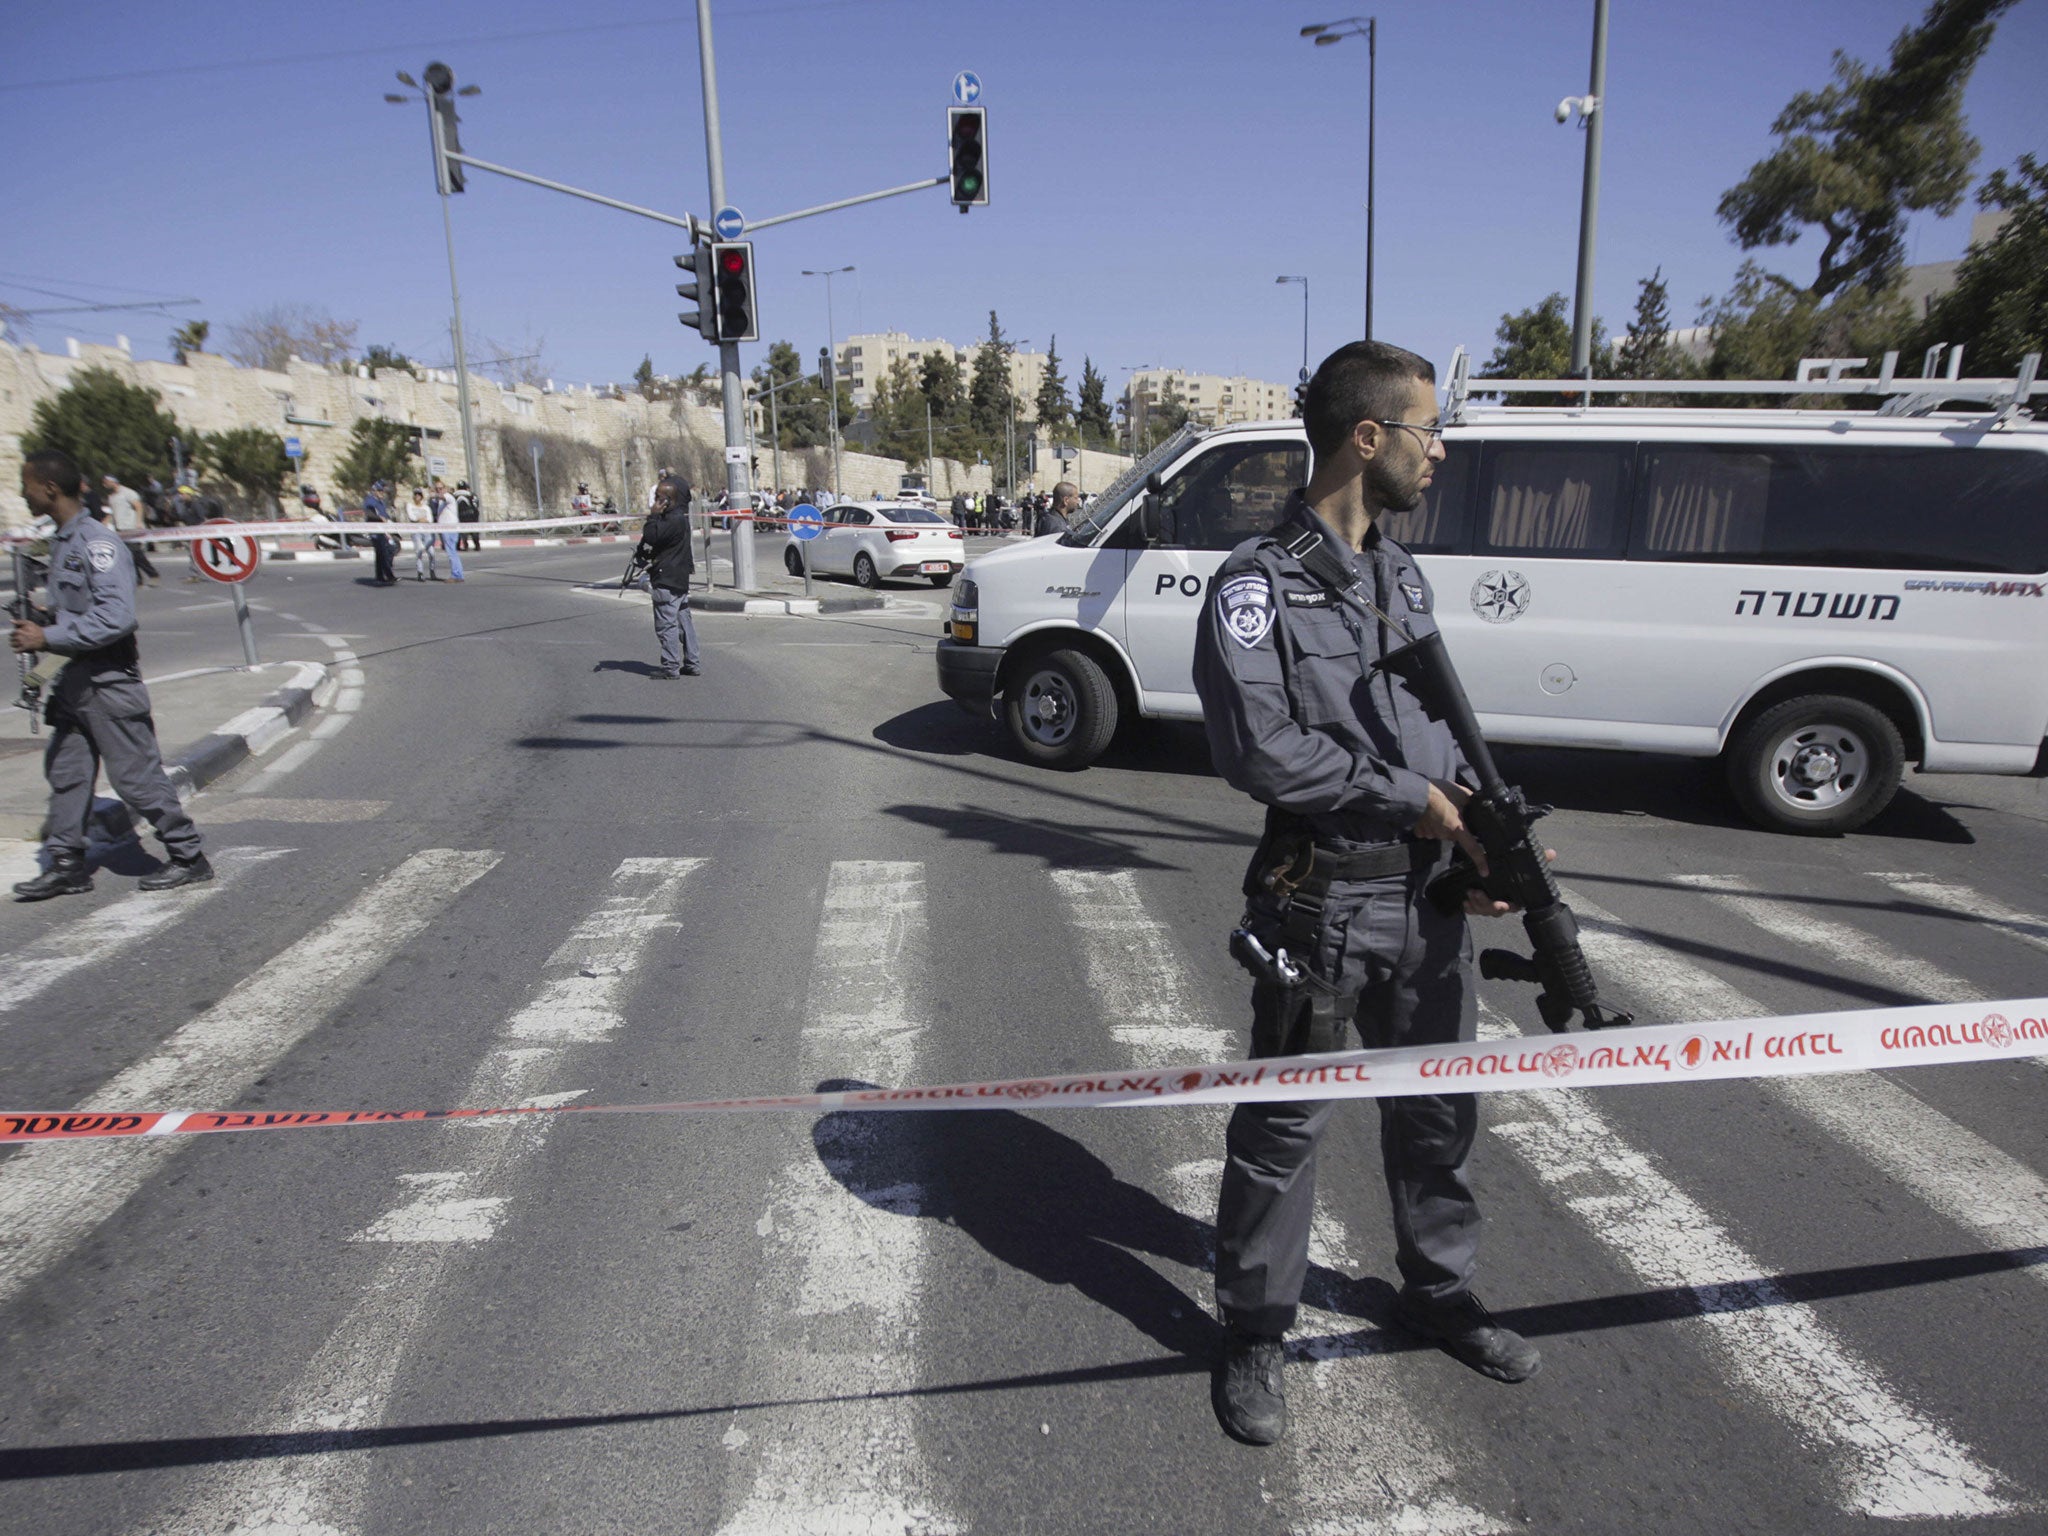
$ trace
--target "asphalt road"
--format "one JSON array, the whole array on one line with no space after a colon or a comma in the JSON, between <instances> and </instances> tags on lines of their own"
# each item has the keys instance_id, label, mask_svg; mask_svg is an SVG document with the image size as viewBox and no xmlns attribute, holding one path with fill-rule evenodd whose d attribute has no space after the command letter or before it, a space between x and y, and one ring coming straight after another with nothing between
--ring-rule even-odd
<instances>
[{"instance_id":1,"label":"asphalt road","mask_svg":"<svg viewBox=\"0 0 2048 1536\"><path fill-rule=\"evenodd\" d=\"M1547 1356L1528 1385L1497 1386L1391 1329L1390 1246L1371 1109L1346 1109L1325 1145L1315 1271L1288 1375L1296 1429L1264 1452L1225 1440L1207 1406L1210 1226L1222 1122L1219 1110L713 1119L606 1117L9 1149L0 1156L0 1315L12 1388L0 1405L0 1530L52 1532L1546 1532L2048 1530L2041 1368L2048 1329L2048 1127L2038 1061L1867 1076L1493 1097L1474 1170L1488 1219L1479 1292ZM656 1101L807 1089L826 1081L949 1081L1241 1055L1247 986L1223 951L1258 814L1210 773L1198 731L1141 728L1079 776L1028 768L935 689L941 594L902 587L890 611L825 619L700 616L705 676L656 682L647 601L586 590L622 564L610 549L475 554L467 583L369 589L366 564L269 567L252 588L267 653L336 660L345 681L335 712L193 802L227 875L204 893L137 897L120 848L91 897L0 909L0 1104L16 1107L335 1108ZM1606 990L1650 1021L2048 993L2043 784L1922 779L1867 832L1833 842L1778 838L1739 824L1710 767L1672 760L1510 751L1507 772L1559 807L1551 836ZM150 671L234 659L224 603L176 583L144 594ZM1487 1028L1538 1029L1527 993L1489 984Z\"/></svg>"}]
</instances>

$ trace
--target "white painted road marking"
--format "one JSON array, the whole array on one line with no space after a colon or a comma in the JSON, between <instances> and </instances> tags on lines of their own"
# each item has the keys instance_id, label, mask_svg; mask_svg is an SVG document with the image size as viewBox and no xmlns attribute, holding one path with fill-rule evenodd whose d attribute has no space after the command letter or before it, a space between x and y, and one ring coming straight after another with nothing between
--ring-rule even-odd
<instances>
[{"instance_id":1,"label":"white painted road marking","mask_svg":"<svg viewBox=\"0 0 2048 1536\"><path fill-rule=\"evenodd\" d=\"M2021 1163L1884 1076L1867 1073L1759 1079L1756 1085L1817 1121L1948 1220L1973 1233L1994 1249L2048 1248L2048 1183ZM1751 997L1623 923L1578 894L1566 896L1580 920L1582 944L1589 959L1608 976L1629 978L1631 992L1661 1017L1677 1020L1726 1020L1768 1016L1771 1011ZM2024 1268L2034 1279L2048 1284L2048 1265Z\"/></svg>"},{"instance_id":2,"label":"white painted road marking","mask_svg":"<svg viewBox=\"0 0 2048 1536\"><path fill-rule=\"evenodd\" d=\"M228 848L211 855L218 876L214 882L171 896L136 891L80 919L51 928L13 953L0 971L0 1015L16 1009L65 977L85 967L108 962L124 950L210 904L224 888L234 885L242 872L292 851L280 848Z\"/></svg>"},{"instance_id":3,"label":"white painted road marking","mask_svg":"<svg viewBox=\"0 0 2048 1536\"><path fill-rule=\"evenodd\" d=\"M1879 873L1871 877L1885 883L1909 899L1962 915L2041 949L2048 950L2048 919L2019 910L1984 895L1967 886L1913 873Z\"/></svg>"},{"instance_id":4,"label":"white painted road marking","mask_svg":"<svg viewBox=\"0 0 2048 1536\"><path fill-rule=\"evenodd\" d=\"M1908 1407L1882 1377L1841 1343L1810 1307L1788 1297L1710 1215L1672 1182L1653 1159L1629 1145L1582 1090L1502 1095L1499 1113L1522 1116L1491 1127L1645 1286L1688 1288L1701 1310L1707 1340L1729 1377L1786 1424L1800 1442L1825 1446L1844 1509L1877 1518L1954 1518L2010 1511L2001 1479L1942 1427ZM1485 1007L1480 1032L1487 1038L1516 1038L1520 1031Z\"/></svg>"},{"instance_id":5,"label":"white painted road marking","mask_svg":"<svg viewBox=\"0 0 2048 1536\"><path fill-rule=\"evenodd\" d=\"M280 1433L361 1430L387 1422L391 1393L409 1351L421 1335L437 1289L457 1250L490 1240L507 1211L517 1169L544 1146L555 1122L543 1116L532 1120L468 1122L443 1150L467 1153L439 1170L399 1176L407 1196L349 1240L382 1248L358 1302L287 1388L265 1428ZM536 1092L571 1064L574 1046L606 1039L622 1027L631 975L657 937L672 930L686 880L705 861L693 858L631 858L613 872L604 899L556 949L543 966L543 981L472 1075L461 1103L566 1103L581 1091ZM309 1536L350 1536L360 1528L369 1458L330 1454L234 1464L204 1475L202 1489L182 1488L179 1505L201 1512L179 1524L150 1523L143 1529L168 1536L214 1536L224 1529Z\"/></svg>"},{"instance_id":6,"label":"white painted road marking","mask_svg":"<svg viewBox=\"0 0 2048 1536\"><path fill-rule=\"evenodd\" d=\"M1053 882L1065 899L1070 920L1080 936L1091 991L1111 1023L1112 1038L1129 1049L1136 1065L1154 1068L1190 1061L1219 1060L1218 1049L1228 1050L1226 1036L1197 1022L1202 1015L1175 979L1183 974L1165 930L1144 911L1131 870L1052 870Z\"/></svg>"},{"instance_id":7,"label":"white painted road marking","mask_svg":"<svg viewBox=\"0 0 2048 1536\"><path fill-rule=\"evenodd\" d=\"M916 1173L885 1150L898 1131L877 1117L840 1116L817 1130L791 1125L783 1135L788 1153L757 1229L764 1240L742 1400L770 1403L829 1398L835 1401L738 1414L724 1442L734 1455L720 1536L780 1536L800 1532L934 1536L966 1528L942 1507L916 1435L915 1411L899 1394L916 1385L913 1331L924 1290L928 1221L919 1219L926 1197ZM931 977L923 865L915 863L834 862L825 894L796 1079L855 1076L886 1084L914 1080L924 1023L918 991Z\"/></svg>"},{"instance_id":8,"label":"white painted road marking","mask_svg":"<svg viewBox=\"0 0 2048 1536\"><path fill-rule=\"evenodd\" d=\"M436 849L414 854L313 932L295 940L213 1006L170 1036L155 1053L117 1074L87 1097L80 1107L107 1110L178 1106L229 1106L344 1003L374 969L365 958L395 951L445 914L453 899L498 862L499 853ZM5 1304L117 1210L181 1147L177 1141L23 1147L0 1167L0 1227L12 1240L0 1248L0 1304Z\"/></svg>"}]
</instances>

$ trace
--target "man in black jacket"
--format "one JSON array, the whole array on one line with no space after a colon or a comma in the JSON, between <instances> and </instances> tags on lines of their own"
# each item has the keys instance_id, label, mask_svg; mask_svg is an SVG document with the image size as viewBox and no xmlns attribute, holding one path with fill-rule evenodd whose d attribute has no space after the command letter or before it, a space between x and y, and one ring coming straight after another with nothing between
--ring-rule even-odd
<instances>
[{"instance_id":1,"label":"man in black jacket","mask_svg":"<svg viewBox=\"0 0 2048 1536\"><path fill-rule=\"evenodd\" d=\"M635 559L648 567L655 627L660 647L662 680L699 675L700 650L689 607L688 591L694 564L688 509L692 489L673 475L664 475L656 487L653 511L645 523Z\"/></svg>"}]
</instances>

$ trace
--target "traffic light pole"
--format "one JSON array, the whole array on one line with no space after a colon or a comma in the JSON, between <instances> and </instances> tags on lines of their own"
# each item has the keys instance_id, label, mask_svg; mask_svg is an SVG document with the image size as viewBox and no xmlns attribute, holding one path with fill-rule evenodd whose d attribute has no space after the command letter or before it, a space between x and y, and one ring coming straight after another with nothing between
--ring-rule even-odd
<instances>
[{"instance_id":1,"label":"traffic light pole","mask_svg":"<svg viewBox=\"0 0 2048 1536\"><path fill-rule=\"evenodd\" d=\"M450 193L437 167L437 184L440 194L451 279L452 330L467 483L481 506L482 474L477 454L460 298L449 201ZM430 95L428 102L430 130L437 159L456 159L445 143L440 115L436 112Z\"/></svg>"},{"instance_id":2,"label":"traffic light pole","mask_svg":"<svg viewBox=\"0 0 2048 1536\"><path fill-rule=\"evenodd\" d=\"M719 348L726 452L727 506L746 514L752 511L745 414L738 343L721 341ZM710 205L714 212L727 206L721 127L712 32L710 0L696 0ZM731 531L734 585L741 590L752 590L756 580L753 518L745 515Z\"/></svg>"}]
</instances>

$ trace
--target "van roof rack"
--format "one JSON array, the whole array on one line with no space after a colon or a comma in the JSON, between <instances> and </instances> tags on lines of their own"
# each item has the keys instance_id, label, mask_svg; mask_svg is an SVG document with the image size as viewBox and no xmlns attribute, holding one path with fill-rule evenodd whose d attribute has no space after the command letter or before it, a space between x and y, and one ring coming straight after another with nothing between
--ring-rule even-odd
<instances>
[{"instance_id":1,"label":"van roof rack","mask_svg":"<svg viewBox=\"0 0 2048 1536\"><path fill-rule=\"evenodd\" d=\"M2042 354L2027 353L2013 378L1961 378L1962 347L1943 344L1927 349L1920 378L1897 376L1898 351L1885 352L1877 377L1850 376L1845 370L1867 366L1869 358L1802 359L1795 380L1637 380L1574 378L1540 380L1473 378L1467 348L1457 347L1450 368L1446 421L1462 422L1473 395L1527 393L1596 395L1731 395L1883 397L1879 415L1926 415L1950 401L1978 402L1994 408L1996 424L2012 421L2031 397L2048 395L2048 382L2037 382ZM1590 398L1572 409L1592 409ZM1946 352L1948 371L1937 373Z\"/></svg>"}]
</instances>

